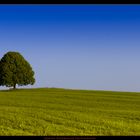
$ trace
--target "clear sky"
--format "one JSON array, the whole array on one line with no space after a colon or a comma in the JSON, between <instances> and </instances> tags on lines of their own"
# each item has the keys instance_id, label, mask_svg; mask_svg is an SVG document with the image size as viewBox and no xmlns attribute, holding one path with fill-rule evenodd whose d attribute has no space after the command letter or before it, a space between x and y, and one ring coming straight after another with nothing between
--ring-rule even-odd
<instances>
[{"instance_id":1,"label":"clear sky","mask_svg":"<svg viewBox=\"0 0 140 140\"><path fill-rule=\"evenodd\" d=\"M83 89L106 90L131 91L140 91L140 5L0 5L0 58L8 51L19 51L32 66L35 72L36 83L33 87L57 87L64 88Z\"/></svg>"}]
</instances>

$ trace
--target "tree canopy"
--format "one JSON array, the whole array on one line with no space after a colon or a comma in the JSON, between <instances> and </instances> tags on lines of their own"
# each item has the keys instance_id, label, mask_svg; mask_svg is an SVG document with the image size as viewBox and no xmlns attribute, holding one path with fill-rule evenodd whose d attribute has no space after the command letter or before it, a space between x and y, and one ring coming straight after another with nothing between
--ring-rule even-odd
<instances>
[{"instance_id":1,"label":"tree canopy","mask_svg":"<svg viewBox=\"0 0 140 140\"><path fill-rule=\"evenodd\" d=\"M32 69L31 65L29 64L19 52L7 52L2 58L0 61L0 86L13 87L15 90L16 86L16 85L21 86L30 84L33 85L35 83L34 72Z\"/></svg>"}]
</instances>

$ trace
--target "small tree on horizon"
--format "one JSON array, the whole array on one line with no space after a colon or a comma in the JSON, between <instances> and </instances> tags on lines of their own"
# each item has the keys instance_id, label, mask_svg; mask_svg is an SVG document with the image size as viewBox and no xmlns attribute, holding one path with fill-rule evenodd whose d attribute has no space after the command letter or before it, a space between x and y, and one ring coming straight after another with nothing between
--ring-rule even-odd
<instances>
[{"instance_id":1,"label":"small tree on horizon","mask_svg":"<svg viewBox=\"0 0 140 140\"><path fill-rule=\"evenodd\" d=\"M34 72L32 69L32 67L30 65L19 52L9 52L5 54L0 61L0 86L13 87L13 89L16 89L16 85L21 86L30 84L33 85L35 83Z\"/></svg>"}]
</instances>

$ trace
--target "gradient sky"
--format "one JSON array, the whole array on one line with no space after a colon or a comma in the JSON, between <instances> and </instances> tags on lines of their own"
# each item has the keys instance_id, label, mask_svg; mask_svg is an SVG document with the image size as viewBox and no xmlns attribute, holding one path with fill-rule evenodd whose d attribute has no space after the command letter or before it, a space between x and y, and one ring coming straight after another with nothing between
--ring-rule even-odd
<instances>
[{"instance_id":1,"label":"gradient sky","mask_svg":"<svg viewBox=\"0 0 140 140\"><path fill-rule=\"evenodd\" d=\"M140 91L140 5L0 5L0 58L9 51L19 51L32 66L35 73L36 83L33 87L56 87L65 88L82 89L105 90L130 91Z\"/></svg>"}]
</instances>

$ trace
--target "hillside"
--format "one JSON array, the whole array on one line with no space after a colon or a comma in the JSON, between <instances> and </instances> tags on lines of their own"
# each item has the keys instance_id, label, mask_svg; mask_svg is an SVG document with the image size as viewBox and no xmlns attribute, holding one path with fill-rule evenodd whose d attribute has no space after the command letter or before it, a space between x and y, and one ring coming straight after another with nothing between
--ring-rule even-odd
<instances>
[{"instance_id":1,"label":"hillside","mask_svg":"<svg viewBox=\"0 0 140 140\"><path fill-rule=\"evenodd\" d=\"M0 135L50 135L85 135L140 135L140 93L130 92L122 92L102 91L80 90L72 90L52 88L42 88L38 89L21 89L13 91L13 90L0 91Z\"/></svg>"}]
</instances>

